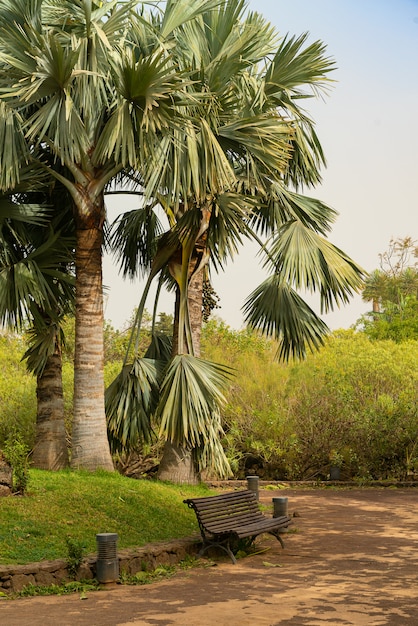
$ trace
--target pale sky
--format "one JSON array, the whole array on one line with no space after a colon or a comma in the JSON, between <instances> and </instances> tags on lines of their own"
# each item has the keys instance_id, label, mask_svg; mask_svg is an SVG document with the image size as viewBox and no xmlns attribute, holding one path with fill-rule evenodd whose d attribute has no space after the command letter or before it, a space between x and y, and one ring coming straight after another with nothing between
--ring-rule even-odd
<instances>
[{"instance_id":1,"label":"pale sky","mask_svg":"<svg viewBox=\"0 0 418 626\"><path fill-rule=\"evenodd\" d=\"M379 254L387 250L390 239L409 236L418 240L418 0L249 0L249 9L259 11L274 24L281 34L299 35L309 31L308 43L320 39L327 45L327 54L335 59L337 68L332 77L337 81L326 100L312 101L309 105L327 161L322 185L306 192L319 198L340 213L328 240L347 253L368 272L379 266ZM214 287L221 299L221 307L215 313L232 327L238 329L244 324L241 309L246 298L265 278L254 248L246 244L238 258L227 267L223 275L212 275ZM104 316L117 328L122 327L139 301L142 284L120 280L110 259L104 259L104 283L109 286ZM331 329L347 328L370 308L357 296L348 305L323 317ZM121 199L108 200L109 219L136 204L125 196ZM168 296L162 301L161 310L172 314L172 298ZM320 313L314 300L309 300L310 305ZM152 300L146 307L152 309Z\"/></svg>"}]
</instances>

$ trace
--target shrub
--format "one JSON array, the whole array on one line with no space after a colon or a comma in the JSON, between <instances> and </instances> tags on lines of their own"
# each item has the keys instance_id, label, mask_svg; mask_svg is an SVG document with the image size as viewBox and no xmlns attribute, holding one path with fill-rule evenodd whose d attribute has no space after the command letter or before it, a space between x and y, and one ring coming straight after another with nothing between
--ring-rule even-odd
<instances>
[{"instance_id":1,"label":"shrub","mask_svg":"<svg viewBox=\"0 0 418 626\"><path fill-rule=\"evenodd\" d=\"M3 450L3 453L6 460L12 467L13 474L12 475L13 483L12 488L13 492L21 495L25 494L29 480L28 454L30 450L28 446L24 443L20 434L15 432L9 436L5 443Z\"/></svg>"},{"instance_id":2,"label":"shrub","mask_svg":"<svg viewBox=\"0 0 418 626\"><path fill-rule=\"evenodd\" d=\"M0 448L3 447L11 431L19 433L23 441L30 449L33 445L35 434L36 406L36 379L26 371L26 366L20 361L25 349L23 339L10 333L0 334L0 361L2 374L0 378Z\"/></svg>"},{"instance_id":3,"label":"shrub","mask_svg":"<svg viewBox=\"0 0 418 626\"><path fill-rule=\"evenodd\" d=\"M332 454L341 460L343 477L404 479L413 476L418 469L418 343L414 341L397 344L391 341L371 341L362 333L339 331L334 333L319 352L311 355L303 362L283 365L274 362L275 345L247 331L232 331L222 324L213 323L204 342L205 356L235 366L237 374L228 394L229 403L224 413L225 445L235 475L242 478L250 472L272 479L324 479L328 477Z\"/></svg>"}]
</instances>

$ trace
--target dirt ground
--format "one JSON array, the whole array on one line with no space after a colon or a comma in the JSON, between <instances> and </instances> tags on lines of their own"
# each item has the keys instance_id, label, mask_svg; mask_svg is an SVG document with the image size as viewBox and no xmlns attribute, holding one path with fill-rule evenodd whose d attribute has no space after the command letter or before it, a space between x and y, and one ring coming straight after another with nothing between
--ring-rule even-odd
<instances>
[{"instance_id":1,"label":"dirt ground","mask_svg":"<svg viewBox=\"0 0 418 626\"><path fill-rule=\"evenodd\" d=\"M116 585L97 592L89 592L84 600L79 595L26 598L0 601L0 625L5 626L127 626L142 625L165 626L255 626L262 625L313 626L322 625L383 626L418 625L418 490L385 488L351 489L344 490L325 488L314 490L289 489L278 491L261 491L260 501L271 504L272 497L288 496L290 514L297 513L293 520L293 532L284 536L286 546L284 551L273 537L263 536L257 540L257 547L265 551L239 560L236 566L225 556L214 557L216 565L181 571L172 578L144 586L135 587Z\"/></svg>"}]
</instances>

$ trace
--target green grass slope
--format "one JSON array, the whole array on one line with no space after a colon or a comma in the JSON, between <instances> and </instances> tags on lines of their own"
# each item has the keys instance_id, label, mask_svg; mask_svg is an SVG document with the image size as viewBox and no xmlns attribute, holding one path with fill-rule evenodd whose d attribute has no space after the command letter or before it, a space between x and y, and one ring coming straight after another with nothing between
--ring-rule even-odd
<instances>
[{"instance_id":1,"label":"green grass slope","mask_svg":"<svg viewBox=\"0 0 418 626\"><path fill-rule=\"evenodd\" d=\"M153 542L189 536L198 530L194 514L182 501L186 498L207 494L209 490L204 485L195 487L127 478L117 473L72 471L50 472L31 469L27 495L0 498L0 564L22 564L68 557L67 538L82 543L86 554L96 552L96 534L110 532L118 534L118 548L140 546Z\"/></svg>"}]
</instances>

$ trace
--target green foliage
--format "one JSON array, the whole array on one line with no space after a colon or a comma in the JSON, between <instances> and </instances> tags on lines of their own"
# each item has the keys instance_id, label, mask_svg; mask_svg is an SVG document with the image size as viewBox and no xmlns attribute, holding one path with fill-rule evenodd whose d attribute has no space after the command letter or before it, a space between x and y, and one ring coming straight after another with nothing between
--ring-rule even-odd
<instances>
[{"instance_id":1,"label":"green foliage","mask_svg":"<svg viewBox=\"0 0 418 626\"><path fill-rule=\"evenodd\" d=\"M66 540L68 554L67 557L67 567L69 574L72 578L75 578L82 563L83 558L85 549L83 542L79 539L75 539L71 537L67 537Z\"/></svg>"},{"instance_id":2,"label":"green foliage","mask_svg":"<svg viewBox=\"0 0 418 626\"><path fill-rule=\"evenodd\" d=\"M30 450L28 446L23 442L22 437L19 433L15 432L9 435L3 448L3 453L6 460L12 467L13 472L12 477L13 483L12 488L13 492L22 495L26 493L29 480L28 455Z\"/></svg>"},{"instance_id":3,"label":"green foliage","mask_svg":"<svg viewBox=\"0 0 418 626\"><path fill-rule=\"evenodd\" d=\"M220 322L212 322L205 327L203 341L205 357L215 359L222 353L224 362L238 370L228 397L228 404L223 414L225 435L224 446L235 475L243 479L249 472L275 479L327 479L331 460L338 458L343 477L355 477L404 479L417 474L418 468L418 345L415 340L399 344L389 341L371 341L362 333L340 331L333 334L320 352L309 356L305 361L287 366L273 363L276 346L247 331L233 331Z\"/></svg>"},{"instance_id":4,"label":"green foliage","mask_svg":"<svg viewBox=\"0 0 418 626\"><path fill-rule=\"evenodd\" d=\"M161 565L151 571L147 571L145 568L138 572L132 575L128 575L127 573L122 571L120 577L122 583L130 585L142 585L149 584L158 580L169 578L175 574L177 570L176 566L169 566Z\"/></svg>"},{"instance_id":5,"label":"green foliage","mask_svg":"<svg viewBox=\"0 0 418 626\"><path fill-rule=\"evenodd\" d=\"M202 350L205 356L213 360L221 360L235 370L235 376L231 383L227 396L227 404L223 412L223 425L225 433L224 447L235 476L243 478L249 471L263 475L263 468L268 464L272 474L279 473L282 477L284 472L280 441L285 442L287 438L284 408L286 383L289 375L289 367L273 361L277 348L275 343L248 329L236 332L217 319L205 325L202 340Z\"/></svg>"},{"instance_id":6,"label":"green foliage","mask_svg":"<svg viewBox=\"0 0 418 626\"><path fill-rule=\"evenodd\" d=\"M188 557L176 565L160 565L153 570L148 571L145 565L142 570L132 575L122 570L120 574L120 580L123 585L143 585L166 579L171 577L180 570L187 570L193 567L197 567L201 566L200 562L191 557ZM67 595L73 593L80 593L80 599L87 599L86 593L100 590L101 586L97 581L87 581L72 581L59 585L54 584L47 586L39 586L31 584L27 585L18 593L13 595L17 597L28 597L58 595Z\"/></svg>"},{"instance_id":7,"label":"green foliage","mask_svg":"<svg viewBox=\"0 0 418 626\"><path fill-rule=\"evenodd\" d=\"M247 329L235 331L216 318L205 324L202 339L202 353L204 358L213 362L223 362L236 372L228 388L220 426L225 432L222 442L226 456L235 476L242 478L251 473L275 479L327 479L333 455L339 457L343 478L354 477L367 480L384 478L403 479L418 476L418 346L416 341L370 340L364 333L351 331L334 332L320 352L309 356L305 361L290 366L273 361L278 345ZM23 339L3 334L0 338L0 359L3 374L0 380L0 447L4 447L11 431L28 450L33 446L36 411L35 381L19 360L24 350ZM73 382L73 365L67 360L63 367L64 394L67 430L71 434ZM148 468L157 466L161 448L150 453L146 444L139 451ZM106 364L105 379L107 385L119 373L121 362L113 361Z\"/></svg>"},{"instance_id":8,"label":"green foliage","mask_svg":"<svg viewBox=\"0 0 418 626\"><path fill-rule=\"evenodd\" d=\"M363 329L369 338L377 340L385 340L389 339L399 343L410 339L418 340L418 249L417 242L410 237L402 239L392 239L386 252L380 255L380 269L373 271L366 280L362 294L363 300L373 302L373 311L361 317L357 323L358 327Z\"/></svg>"},{"instance_id":9,"label":"green foliage","mask_svg":"<svg viewBox=\"0 0 418 626\"><path fill-rule=\"evenodd\" d=\"M378 313L370 313L365 315L359 320L358 325L361 325L365 333L370 339L377 340L392 340L399 343L410 340L418 340L418 299L413 296L409 296L399 305L388 302L386 303L384 312Z\"/></svg>"},{"instance_id":10,"label":"green foliage","mask_svg":"<svg viewBox=\"0 0 418 626\"><path fill-rule=\"evenodd\" d=\"M159 394L159 382L160 374L157 367L158 363L152 359L136 358L133 363L124 365L115 379L106 390L106 409L108 416L108 432L111 442L111 451L130 451L134 441L136 446L138 441L150 443L152 431L150 424L150 416L153 412L158 402Z\"/></svg>"},{"instance_id":11,"label":"green foliage","mask_svg":"<svg viewBox=\"0 0 418 626\"><path fill-rule=\"evenodd\" d=\"M399 346L391 342L371 342L362 333L335 333L328 342L326 348L316 355L312 355L306 362L293 367L288 389L288 417L293 429L292 438L293 448L287 458L291 475L295 478L310 477L326 478L332 456L337 455L347 477L358 476L377 479L406 477L405 452L418 438L417 391L417 344L413 342Z\"/></svg>"},{"instance_id":12,"label":"green foliage","mask_svg":"<svg viewBox=\"0 0 418 626\"><path fill-rule=\"evenodd\" d=\"M0 448L3 447L11 431L19 433L26 445L32 447L34 440L34 428L36 416L36 381L26 370L25 366L20 360L25 349L22 337L6 333L0 335L0 361L2 374L0 378Z\"/></svg>"},{"instance_id":13,"label":"green foliage","mask_svg":"<svg viewBox=\"0 0 418 626\"><path fill-rule=\"evenodd\" d=\"M54 584L46 586L41 586L30 584L24 587L21 591L14 595L18 597L33 597L37 596L64 595L71 594L77 592L81 594L79 598L84 599L87 591L96 591L100 589L99 583L92 581L71 581L61 585Z\"/></svg>"}]
</instances>

